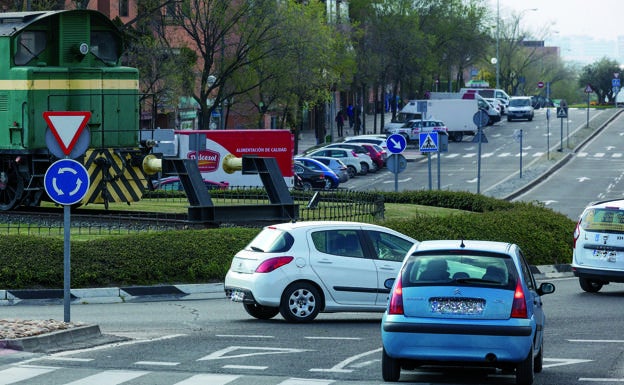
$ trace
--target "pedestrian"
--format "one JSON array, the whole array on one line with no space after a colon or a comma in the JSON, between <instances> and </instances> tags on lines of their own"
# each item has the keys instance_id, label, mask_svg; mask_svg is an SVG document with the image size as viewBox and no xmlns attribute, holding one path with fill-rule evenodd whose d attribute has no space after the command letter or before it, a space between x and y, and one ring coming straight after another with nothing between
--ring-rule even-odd
<instances>
[{"instance_id":1,"label":"pedestrian","mask_svg":"<svg viewBox=\"0 0 624 385\"><path fill-rule=\"evenodd\" d=\"M354 108L352 104L349 104L347 108L347 115L349 123L349 128L352 129L353 129L355 121L354 118L355 118L354 113Z\"/></svg>"},{"instance_id":2,"label":"pedestrian","mask_svg":"<svg viewBox=\"0 0 624 385\"><path fill-rule=\"evenodd\" d=\"M353 125L354 130L354 134L355 136L359 135L361 126L361 121L359 111L356 115L355 113L354 122L354 127Z\"/></svg>"},{"instance_id":3,"label":"pedestrian","mask_svg":"<svg viewBox=\"0 0 624 385\"><path fill-rule=\"evenodd\" d=\"M339 110L335 118L335 119L337 126L337 131L338 137L343 137L344 120L343 111L341 110Z\"/></svg>"}]
</instances>

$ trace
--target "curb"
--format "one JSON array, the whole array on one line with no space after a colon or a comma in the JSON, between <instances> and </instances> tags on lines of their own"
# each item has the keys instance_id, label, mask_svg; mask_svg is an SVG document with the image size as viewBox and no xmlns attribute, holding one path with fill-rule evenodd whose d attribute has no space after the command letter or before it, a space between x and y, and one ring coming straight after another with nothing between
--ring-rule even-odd
<instances>
[{"instance_id":1,"label":"curb","mask_svg":"<svg viewBox=\"0 0 624 385\"><path fill-rule=\"evenodd\" d=\"M46 334L16 339L8 339L0 340L0 348L37 353L62 350L65 346L73 344L80 343L100 337L101 333L98 325L88 325L65 330L58 331Z\"/></svg>"},{"instance_id":2,"label":"curb","mask_svg":"<svg viewBox=\"0 0 624 385\"><path fill-rule=\"evenodd\" d=\"M208 299L225 298L223 283L214 283L212 284L188 284L174 285L140 286L82 289L72 289L70 301L72 305L78 304L136 302L150 300L154 301L161 300L173 300ZM12 290L0 290L0 306L8 306L22 304L52 304L63 303L65 292L61 289L54 289Z\"/></svg>"}]
</instances>

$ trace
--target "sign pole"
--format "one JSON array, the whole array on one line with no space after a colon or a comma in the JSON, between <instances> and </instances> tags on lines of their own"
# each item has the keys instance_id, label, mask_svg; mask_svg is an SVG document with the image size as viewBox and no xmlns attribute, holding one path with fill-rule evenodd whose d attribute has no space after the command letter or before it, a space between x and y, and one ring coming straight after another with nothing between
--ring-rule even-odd
<instances>
[{"instance_id":1,"label":"sign pole","mask_svg":"<svg viewBox=\"0 0 624 385\"><path fill-rule=\"evenodd\" d=\"M70 206L65 204L64 209L64 302L64 322L70 322L71 319L70 314L71 288L70 249L71 245L70 240Z\"/></svg>"},{"instance_id":2,"label":"sign pole","mask_svg":"<svg viewBox=\"0 0 624 385\"><path fill-rule=\"evenodd\" d=\"M394 176L395 178L394 177L395 192L398 192L398 183L399 163L399 158L398 154L394 154L390 155L394 158L393 170Z\"/></svg>"},{"instance_id":3,"label":"sign pole","mask_svg":"<svg viewBox=\"0 0 624 385\"><path fill-rule=\"evenodd\" d=\"M432 189L432 178L431 159L431 155L428 151L427 155L428 165L428 188L430 192Z\"/></svg>"},{"instance_id":4,"label":"sign pole","mask_svg":"<svg viewBox=\"0 0 624 385\"><path fill-rule=\"evenodd\" d=\"M523 146L522 148L523 138L523 131L521 128L520 130L519 140L520 144L520 157L519 155L520 163L520 168L519 175L521 179L522 177L523 164L522 157L522 152Z\"/></svg>"}]
</instances>

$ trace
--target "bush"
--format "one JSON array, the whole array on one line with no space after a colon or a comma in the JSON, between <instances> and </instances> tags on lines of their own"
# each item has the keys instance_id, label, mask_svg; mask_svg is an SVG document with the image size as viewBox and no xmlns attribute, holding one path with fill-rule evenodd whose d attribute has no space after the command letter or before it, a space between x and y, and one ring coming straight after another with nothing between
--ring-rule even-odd
<instances>
[{"instance_id":1,"label":"bush","mask_svg":"<svg viewBox=\"0 0 624 385\"><path fill-rule=\"evenodd\" d=\"M187 230L144 233L84 241L71 241L71 288L132 286L143 285L221 282L230 266L233 255L244 247L260 230L256 228L230 228L204 230ZM471 239L505 241L519 244L531 264L561 264L570 262L574 221L543 206L531 203L512 203L465 192L417 191L419 192L384 193L385 201L460 209L467 212L442 216L418 215L407 218L378 221L381 225L394 229L419 240L440 239ZM0 236L0 249L4 251L0 268L0 281L5 289L63 288L63 240L58 238L27 236Z\"/></svg>"}]
</instances>

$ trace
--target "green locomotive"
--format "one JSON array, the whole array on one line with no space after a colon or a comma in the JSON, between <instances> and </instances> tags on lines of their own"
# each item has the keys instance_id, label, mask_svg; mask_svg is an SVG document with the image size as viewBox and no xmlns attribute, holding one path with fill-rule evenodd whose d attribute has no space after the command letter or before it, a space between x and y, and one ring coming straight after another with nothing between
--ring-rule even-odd
<instances>
[{"instance_id":1,"label":"green locomotive","mask_svg":"<svg viewBox=\"0 0 624 385\"><path fill-rule=\"evenodd\" d=\"M82 204L103 203L108 207L109 202L132 202L140 200L146 188L146 177L140 165L148 150L139 146L139 117L140 113L137 69L120 65L123 46L122 35L116 26L103 14L90 10L55 11L0 13L0 51L6 53L0 56L0 169L0 210L9 210L21 205L38 206L42 200L48 200L43 181L46 170L57 159L50 150L50 140L45 141L48 129L43 113L49 111L89 111L91 116L87 126L90 135L88 149L77 157L89 172L91 186Z\"/></svg>"}]
</instances>

